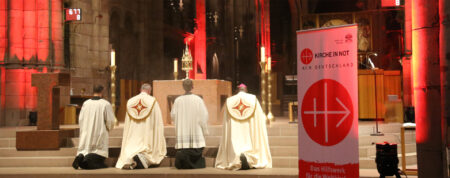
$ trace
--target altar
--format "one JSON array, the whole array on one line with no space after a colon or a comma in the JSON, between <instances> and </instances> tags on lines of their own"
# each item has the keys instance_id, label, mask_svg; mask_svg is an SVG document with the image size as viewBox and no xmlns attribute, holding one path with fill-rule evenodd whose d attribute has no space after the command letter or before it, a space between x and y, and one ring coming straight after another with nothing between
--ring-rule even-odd
<instances>
[{"instance_id":1,"label":"altar","mask_svg":"<svg viewBox=\"0 0 450 178\"><path fill-rule=\"evenodd\" d=\"M227 98L232 95L231 82L222 80L193 80L193 88L192 93L193 93L203 98L208 111L209 116L208 125L218 125L222 124L222 116L223 118L222 108ZM159 103L161 110L163 119L165 125L171 125L172 123L170 116L171 107L176 98L177 97L184 94L185 92L182 86L182 80L154 80L153 83L153 95Z\"/></svg>"}]
</instances>

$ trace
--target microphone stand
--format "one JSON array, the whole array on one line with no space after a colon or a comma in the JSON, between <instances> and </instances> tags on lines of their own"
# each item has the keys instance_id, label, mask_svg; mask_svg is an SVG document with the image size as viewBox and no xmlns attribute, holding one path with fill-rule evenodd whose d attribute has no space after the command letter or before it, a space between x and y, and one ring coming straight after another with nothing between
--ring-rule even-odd
<instances>
[{"instance_id":1,"label":"microphone stand","mask_svg":"<svg viewBox=\"0 0 450 178\"><path fill-rule=\"evenodd\" d=\"M370 134L372 136L384 136L384 134L379 131L378 116L378 111L377 94L377 78L375 68L376 70L376 68L370 58L371 55L377 56L377 53L370 53L366 54L366 60L370 60L369 61L371 64L370 68L372 71L374 76L374 80L375 96L375 113L376 129L374 133ZM366 64L362 64L365 65L366 67L370 67Z\"/></svg>"}]
</instances>

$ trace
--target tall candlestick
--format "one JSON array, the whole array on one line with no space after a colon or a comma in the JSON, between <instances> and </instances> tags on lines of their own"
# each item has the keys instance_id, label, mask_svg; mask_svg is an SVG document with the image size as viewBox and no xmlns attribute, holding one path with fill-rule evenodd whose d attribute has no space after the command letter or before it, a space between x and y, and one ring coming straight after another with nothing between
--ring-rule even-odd
<instances>
[{"instance_id":1,"label":"tall candlestick","mask_svg":"<svg viewBox=\"0 0 450 178\"><path fill-rule=\"evenodd\" d=\"M177 72L178 71L177 67L178 69L178 60L176 57L174 60L174 72Z\"/></svg>"},{"instance_id":2,"label":"tall candlestick","mask_svg":"<svg viewBox=\"0 0 450 178\"><path fill-rule=\"evenodd\" d=\"M263 45L261 48L261 62L265 62L266 61L265 58L265 48Z\"/></svg>"},{"instance_id":3,"label":"tall candlestick","mask_svg":"<svg viewBox=\"0 0 450 178\"><path fill-rule=\"evenodd\" d=\"M267 106L268 112L267 116L269 124L274 121L274 117L271 111L272 111L272 100L271 102L272 96L272 92L271 87L272 89L271 72L271 57L268 57L268 62L267 69L268 67L267 73L268 83L267 87L268 91L267 90L268 95L267 98L267 102L268 108Z\"/></svg>"},{"instance_id":4,"label":"tall candlestick","mask_svg":"<svg viewBox=\"0 0 450 178\"><path fill-rule=\"evenodd\" d=\"M115 66L115 51L113 48L111 51L111 66Z\"/></svg>"}]
</instances>

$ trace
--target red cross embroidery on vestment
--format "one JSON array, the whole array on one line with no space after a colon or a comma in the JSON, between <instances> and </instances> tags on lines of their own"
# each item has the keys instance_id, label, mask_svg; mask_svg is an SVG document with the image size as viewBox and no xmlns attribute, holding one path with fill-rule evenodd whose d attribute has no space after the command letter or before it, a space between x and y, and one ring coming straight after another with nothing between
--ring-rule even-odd
<instances>
[{"instance_id":1,"label":"red cross embroidery on vestment","mask_svg":"<svg viewBox=\"0 0 450 178\"><path fill-rule=\"evenodd\" d=\"M239 104L232 108L233 109L238 110L240 113L242 117L244 111L248 108L250 108L250 106L245 105L242 101L242 99L240 99Z\"/></svg>"},{"instance_id":2,"label":"red cross embroidery on vestment","mask_svg":"<svg viewBox=\"0 0 450 178\"><path fill-rule=\"evenodd\" d=\"M140 112L146 108L148 107L145 107L145 106L141 104L141 100L138 101L140 102L136 105L131 108L133 108L137 110L138 114L139 117L140 113Z\"/></svg>"}]
</instances>

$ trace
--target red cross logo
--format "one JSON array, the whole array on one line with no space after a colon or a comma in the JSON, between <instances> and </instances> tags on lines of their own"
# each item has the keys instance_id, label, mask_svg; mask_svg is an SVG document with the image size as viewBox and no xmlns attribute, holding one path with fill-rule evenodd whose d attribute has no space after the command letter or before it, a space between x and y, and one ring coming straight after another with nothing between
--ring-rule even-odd
<instances>
[{"instance_id":1,"label":"red cross logo","mask_svg":"<svg viewBox=\"0 0 450 178\"><path fill-rule=\"evenodd\" d=\"M348 134L351 128L353 120L353 106L351 98L345 87L337 81L329 79L324 79L312 84L305 94L302 102L301 113L300 112L302 122L306 131L310 138L320 145L331 146L340 143Z\"/></svg>"},{"instance_id":2,"label":"red cross logo","mask_svg":"<svg viewBox=\"0 0 450 178\"><path fill-rule=\"evenodd\" d=\"M313 58L313 54L311 50L308 48L304 48L306 49L303 49L300 55L300 59L302 63L306 65L310 63L311 62Z\"/></svg>"},{"instance_id":3,"label":"red cross logo","mask_svg":"<svg viewBox=\"0 0 450 178\"><path fill-rule=\"evenodd\" d=\"M138 101L140 102L136 105L131 108L133 108L137 110L138 114L139 117L140 113L140 112L146 108L148 107L145 107L145 106L141 104L141 100Z\"/></svg>"},{"instance_id":4,"label":"red cross logo","mask_svg":"<svg viewBox=\"0 0 450 178\"><path fill-rule=\"evenodd\" d=\"M239 103L234 107L232 108L239 111L242 117L244 111L248 108L250 108L250 106L245 105L242 101L242 99L240 99Z\"/></svg>"}]
</instances>

